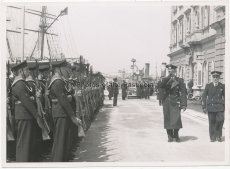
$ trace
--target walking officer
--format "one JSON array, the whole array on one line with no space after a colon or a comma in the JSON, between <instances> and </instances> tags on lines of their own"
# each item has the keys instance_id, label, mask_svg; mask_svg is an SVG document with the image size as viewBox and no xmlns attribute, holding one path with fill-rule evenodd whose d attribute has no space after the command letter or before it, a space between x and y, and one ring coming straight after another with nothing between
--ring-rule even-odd
<instances>
[{"instance_id":1,"label":"walking officer","mask_svg":"<svg viewBox=\"0 0 230 169\"><path fill-rule=\"evenodd\" d=\"M213 71L211 72L212 76L212 82L208 84L206 84L204 92L202 96L203 105L202 106L203 110L205 113L208 112L209 126L209 130L210 140L211 142L215 142L216 140L219 142L221 142L222 133L222 129L224 121L225 101L225 85L219 82L220 76L223 73L218 71L217 71Z\"/></svg>"},{"instance_id":2,"label":"walking officer","mask_svg":"<svg viewBox=\"0 0 230 169\"><path fill-rule=\"evenodd\" d=\"M109 92L109 96L108 94L109 100L113 100L111 99L113 96L113 90L112 85L112 81L110 81L108 85L107 89Z\"/></svg>"},{"instance_id":3,"label":"walking officer","mask_svg":"<svg viewBox=\"0 0 230 169\"><path fill-rule=\"evenodd\" d=\"M117 97L119 93L118 85L117 82L117 78L112 79L114 80L112 87L113 87L113 97L114 95L113 102L113 106L117 106Z\"/></svg>"},{"instance_id":4,"label":"walking officer","mask_svg":"<svg viewBox=\"0 0 230 169\"><path fill-rule=\"evenodd\" d=\"M125 99L127 96L127 92L128 86L126 81L124 80L123 79L123 83L121 87L122 89L122 100L126 100Z\"/></svg>"},{"instance_id":5,"label":"walking officer","mask_svg":"<svg viewBox=\"0 0 230 169\"><path fill-rule=\"evenodd\" d=\"M67 65L65 60L61 60L63 61L58 61L52 62L52 70L54 75L52 76L51 81L49 85L50 95L50 97L52 101L52 113L54 124L54 138L51 156L51 160L54 162L67 162L69 157L69 145L68 145L70 137L71 131L71 126L72 122L79 126L81 125L81 121L79 118L75 117L75 112L74 112L70 103L68 100L67 93L68 93L65 81L62 78L62 74L61 67L65 67Z\"/></svg>"},{"instance_id":6,"label":"walking officer","mask_svg":"<svg viewBox=\"0 0 230 169\"><path fill-rule=\"evenodd\" d=\"M164 88L165 90L163 98L163 104L164 124L164 128L166 129L168 136L168 142L172 142L174 137L176 140L176 142L180 142L179 135L179 129L182 128L181 114L181 110L182 108L184 112L185 111L187 106L186 89L184 82L183 84L183 79L179 78L175 76L177 67L171 64L170 64L165 67L169 69L168 70L169 75L160 82L159 85L160 88Z\"/></svg>"},{"instance_id":7,"label":"walking officer","mask_svg":"<svg viewBox=\"0 0 230 169\"><path fill-rule=\"evenodd\" d=\"M32 91L32 87L31 89L28 84L25 80L29 75L29 70L27 66L27 62L25 61L11 68L12 72L16 75L12 85L12 92L15 102L15 117L17 125L18 132L17 133L16 157L16 162L31 162L34 160L33 157L33 149L35 141L36 120L39 126L39 127L45 129L44 124L43 126L42 120L38 114L38 112L33 102L34 98L30 97L30 92Z\"/></svg>"},{"instance_id":8,"label":"walking officer","mask_svg":"<svg viewBox=\"0 0 230 169\"><path fill-rule=\"evenodd\" d=\"M165 89L164 88L160 88L159 86L162 81L162 79L165 77L161 77L159 82L157 84L157 88L158 92L157 96L157 100L159 100L159 106L162 106L162 102L164 95Z\"/></svg>"}]
</instances>

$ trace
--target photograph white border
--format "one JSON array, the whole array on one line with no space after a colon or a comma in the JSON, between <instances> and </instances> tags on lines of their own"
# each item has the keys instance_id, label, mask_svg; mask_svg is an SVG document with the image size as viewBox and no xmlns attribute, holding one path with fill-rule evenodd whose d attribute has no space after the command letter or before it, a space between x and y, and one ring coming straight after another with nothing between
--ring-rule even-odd
<instances>
[{"instance_id":1,"label":"photograph white border","mask_svg":"<svg viewBox=\"0 0 230 169\"><path fill-rule=\"evenodd\" d=\"M1 127L2 131L1 138L2 153L1 154L2 166L5 167L53 167L63 168L70 167L95 167L104 166L114 167L121 166L119 167L136 166L143 167L152 166L156 167L167 166L174 166L172 167L181 166L225 166L230 164L230 158L229 153L230 149L229 144L230 136L229 131L229 127L230 117L229 119L230 107L229 103L230 101L230 94L229 90L230 84L230 76L226 73L230 71L229 44L229 1L192 1L188 2L180 1L167 1L161 2L152 0L143 2L141 3L150 3L154 2L154 5L178 5L179 2L182 5L189 5L193 4L200 5L226 5L226 21L225 25L226 33L225 31L226 36L225 53L225 80L226 92L225 96L226 100L225 125L225 161L221 162L214 162L210 161L200 162L82 162L54 163L6 163L6 131L5 127L6 125L6 121L4 117L6 117L6 111L5 102L6 94L5 90L6 88L6 84L5 79L6 73L6 46L6 36L5 32L6 24L5 18L6 18L6 5L27 6L42 6L41 3L45 2L45 5L50 6L62 6L62 1L25 1L7 1L1 1L0 12L1 17L0 28L1 29L0 34L1 42L0 40L1 52L1 81L0 85L1 91L1 103L0 101L1 109ZM66 7L66 2L70 3L67 5L78 3L83 1L73 0L69 1L64 1ZM123 2L117 1L115 3L139 3L142 1L127 1ZM106 3L109 1L97 1L97 3ZM89 3L95 3L95 0L93 1L86 1Z\"/></svg>"}]
</instances>

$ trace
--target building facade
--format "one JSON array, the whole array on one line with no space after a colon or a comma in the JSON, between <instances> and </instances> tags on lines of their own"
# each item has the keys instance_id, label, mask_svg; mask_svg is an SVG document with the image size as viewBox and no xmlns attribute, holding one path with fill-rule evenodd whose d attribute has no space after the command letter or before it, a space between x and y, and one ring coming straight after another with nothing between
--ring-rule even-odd
<instances>
[{"instance_id":1,"label":"building facade","mask_svg":"<svg viewBox=\"0 0 230 169\"><path fill-rule=\"evenodd\" d=\"M202 94L206 84L212 81L210 72L214 70L224 72L221 76L220 82L224 83L225 81L225 24L225 6L173 6L171 10L171 35L170 54L167 55L170 57L170 63L178 66L177 75L185 80L186 86L190 79L193 79L194 85L193 87L194 91L194 95Z\"/></svg>"}]
</instances>

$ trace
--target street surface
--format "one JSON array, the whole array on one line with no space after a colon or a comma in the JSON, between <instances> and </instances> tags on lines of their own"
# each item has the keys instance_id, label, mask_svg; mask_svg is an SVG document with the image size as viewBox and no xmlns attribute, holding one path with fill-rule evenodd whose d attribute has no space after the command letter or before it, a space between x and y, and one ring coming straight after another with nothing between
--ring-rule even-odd
<instances>
[{"instance_id":1,"label":"street surface","mask_svg":"<svg viewBox=\"0 0 230 169\"><path fill-rule=\"evenodd\" d=\"M163 112L162 107L158 105L158 100L154 99L150 100L140 99L142 100L134 99L123 100L118 96L118 107L112 107L112 100L109 100L107 96L104 102L105 105L97 115L95 120L91 125L90 129L86 132L86 136L79 144L79 146L74 154L74 162L176 162L181 161L186 162L203 162L208 161L219 162L224 161L225 151L224 152L225 146L224 135L223 138L223 142L217 142L211 143L209 139L208 122L205 114L200 113L196 113L191 110L186 110L186 112L182 114L182 121L183 127L179 133L181 143L174 142L170 143L167 142L168 138L163 126Z\"/></svg>"}]
</instances>

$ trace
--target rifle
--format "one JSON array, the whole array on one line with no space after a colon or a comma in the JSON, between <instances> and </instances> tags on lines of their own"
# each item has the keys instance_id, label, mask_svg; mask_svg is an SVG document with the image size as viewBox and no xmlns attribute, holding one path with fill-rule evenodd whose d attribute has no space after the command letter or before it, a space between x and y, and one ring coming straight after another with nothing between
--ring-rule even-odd
<instances>
[{"instance_id":1,"label":"rifle","mask_svg":"<svg viewBox=\"0 0 230 169\"><path fill-rule=\"evenodd\" d=\"M48 91L48 87L50 82L51 76L50 78L51 74L50 76L51 72L51 66L50 61L51 63L51 59L50 57L49 64L49 73L48 77L46 81L45 88L45 107L44 111L45 109L45 114L43 115L47 115L49 120L47 124L49 129L48 132L53 131L53 123L51 111L51 105L49 96L47 95Z\"/></svg>"},{"instance_id":2,"label":"rifle","mask_svg":"<svg viewBox=\"0 0 230 169\"><path fill-rule=\"evenodd\" d=\"M41 128L42 132L43 141L44 140L49 140L50 138L48 134L50 131L45 115L45 111L44 113L40 98L36 95L36 102L37 106L38 114L40 116L45 127L45 129ZM35 89L37 95L37 92L39 92L39 88L38 77L35 77L35 83L36 81ZM38 76L38 72L37 59L36 61L36 70Z\"/></svg>"},{"instance_id":3,"label":"rifle","mask_svg":"<svg viewBox=\"0 0 230 169\"><path fill-rule=\"evenodd\" d=\"M11 95L12 97L12 92L10 84L10 80L9 75L10 77L10 72L9 68L10 66L9 61L8 59L7 68L7 80L8 78L7 84L8 82L7 87L8 87L7 90L7 97L9 98L8 101L10 102L6 103L7 113L7 141L11 141L15 140L13 134L14 136L14 133L16 129L15 119L13 118L12 113L13 108L11 107L13 107L12 100Z\"/></svg>"},{"instance_id":4,"label":"rifle","mask_svg":"<svg viewBox=\"0 0 230 169\"><path fill-rule=\"evenodd\" d=\"M90 110L89 104L87 100L88 95L87 97L87 92L85 86L84 85L82 89L83 93L83 96L82 94L83 98L83 101L86 108L86 118L87 116L88 128L90 124L90 113L91 115ZM84 83L87 83L87 81L84 81ZM86 72L86 76L88 73L89 72Z\"/></svg>"},{"instance_id":5,"label":"rifle","mask_svg":"<svg viewBox=\"0 0 230 169\"><path fill-rule=\"evenodd\" d=\"M80 88L82 87L76 89L76 96L77 104L79 104L78 108L79 106L78 111L79 111L82 122L83 129L86 130L87 130L87 126L86 122L87 124L85 117L85 107L83 105L81 96L79 96L78 97L77 92L82 89ZM81 83L80 84L81 86Z\"/></svg>"}]
</instances>

